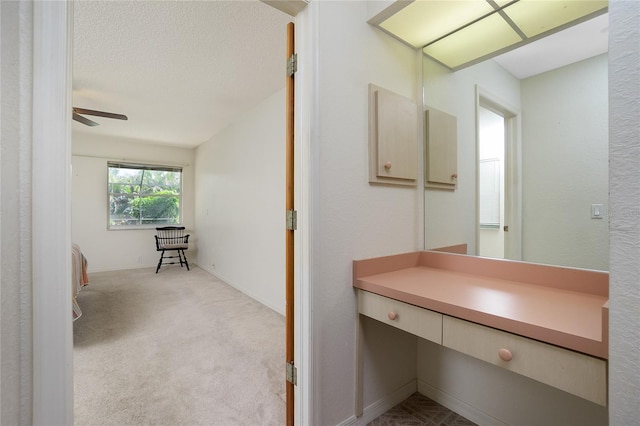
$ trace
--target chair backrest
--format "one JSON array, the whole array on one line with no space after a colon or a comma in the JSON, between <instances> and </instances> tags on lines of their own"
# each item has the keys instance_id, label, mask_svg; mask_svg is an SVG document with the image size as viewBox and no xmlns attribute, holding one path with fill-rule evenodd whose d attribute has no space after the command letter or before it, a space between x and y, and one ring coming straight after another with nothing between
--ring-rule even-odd
<instances>
[{"instance_id":1,"label":"chair backrest","mask_svg":"<svg viewBox=\"0 0 640 426\"><path fill-rule=\"evenodd\" d=\"M156 227L156 235L155 237L157 249L160 249L164 246L168 245L183 244L187 244L188 242L189 235L184 235L185 227L168 226L166 227Z\"/></svg>"}]
</instances>

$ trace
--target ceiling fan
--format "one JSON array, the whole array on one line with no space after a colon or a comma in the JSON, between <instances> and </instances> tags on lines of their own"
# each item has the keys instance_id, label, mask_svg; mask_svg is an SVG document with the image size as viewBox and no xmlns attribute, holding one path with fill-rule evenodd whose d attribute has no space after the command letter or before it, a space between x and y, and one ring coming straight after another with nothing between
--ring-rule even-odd
<instances>
[{"instance_id":1,"label":"ceiling fan","mask_svg":"<svg viewBox=\"0 0 640 426\"><path fill-rule=\"evenodd\" d=\"M93 121L81 115L82 114L122 120L128 120L128 117L125 115L107 112L87 109L72 107L73 112L72 119L89 126L97 126L100 124Z\"/></svg>"}]
</instances>

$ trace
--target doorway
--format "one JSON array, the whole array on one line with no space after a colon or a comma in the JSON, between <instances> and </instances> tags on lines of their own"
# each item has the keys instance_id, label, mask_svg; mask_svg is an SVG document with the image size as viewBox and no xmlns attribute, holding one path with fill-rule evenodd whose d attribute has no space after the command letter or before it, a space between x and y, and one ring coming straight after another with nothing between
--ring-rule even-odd
<instances>
[{"instance_id":1,"label":"doorway","mask_svg":"<svg viewBox=\"0 0 640 426\"><path fill-rule=\"evenodd\" d=\"M505 167L505 132L504 117L480 105L478 112L478 195L478 226L479 230L478 249L478 255L485 257L504 258L505 252L505 240L504 235L508 228L504 223L505 213L504 171Z\"/></svg>"},{"instance_id":2,"label":"doorway","mask_svg":"<svg viewBox=\"0 0 640 426\"><path fill-rule=\"evenodd\" d=\"M521 259L521 214L520 187L520 143L519 133L520 111L477 87L476 120L477 159L476 214L476 255L487 257L517 260Z\"/></svg>"},{"instance_id":3,"label":"doorway","mask_svg":"<svg viewBox=\"0 0 640 426\"><path fill-rule=\"evenodd\" d=\"M35 188L34 198L46 201L49 208L34 210L34 226L56 231L40 233L36 247L56 247L55 253L70 253L64 248L70 245L70 191L69 172L70 166L71 86L71 47L73 39L73 3L45 2L33 5L35 42L33 42L36 60L33 69L33 81L46 96L36 97L34 118L40 117L38 128L42 131L34 145L42 158L60 158L60 161L44 161L41 165L50 165L34 175ZM72 340L69 316L70 310L69 261L57 262L57 256L50 256L51 252L39 250L32 256L36 278L47 277L47 279L35 279L33 289L35 312L33 319L33 407L32 414L34 423L42 423L73 424ZM309 394L310 381L306 380L295 391L304 395L296 407L296 415L303 424L308 422ZM303 324L308 331L308 294L300 292L296 297L302 309L296 309L296 324ZM297 327L298 343L295 353L305 352L304 360L309 359L308 350L310 338ZM308 253L297 251L297 259L301 264L299 277L308 274ZM308 155L296 154L302 169L307 170ZM297 234L296 240L308 241L307 232L306 227ZM309 187L303 180L297 191L305 194ZM299 102L296 108L309 109L309 102ZM301 172L297 170L295 175L296 183L301 181ZM31 48L29 37L25 37L24 46ZM308 283L305 279L302 287L306 289ZM305 378L309 373L302 370Z\"/></svg>"},{"instance_id":4,"label":"doorway","mask_svg":"<svg viewBox=\"0 0 640 426\"><path fill-rule=\"evenodd\" d=\"M253 250L254 253L257 252L260 247L256 244L256 240L258 240L258 238L253 238L253 236L258 235L262 237L266 234L266 230L265 229L261 229L259 230L263 233L261 234L254 233L252 237L252 241L251 242L255 243L252 245L247 244L246 248L247 247L249 247L249 251ZM227 212L230 213L234 214L235 218L239 217L243 213L251 214L253 211L257 211L258 210L248 209L239 209L234 211L234 209L229 208L228 209L229 205L226 205L227 209ZM260 135L256 135L256 138L252 139L247 138L245 137L242 139L256 142L254 141L259 141L261 148L265 149L267 145L264 140L270 135L264 134ZM270 221L270 223L275 223L275 227L277 228L277 231L280 235L281 227L281 220L282 218L281 213L279 208L280 206L278 204L278 214L275 221ZM252 186L257 190L261 190L263 194L267 192L265 189L266 185L265 184L268 179L267 180L266 178L261 181L261 185L256 185L254 184L250 186ZM239 161L232 163L228 160L226 166L237 165L235 164L240 164L244 166L249 162L247 161ZM216 261L213 267L213 269L217 267L218 271L223 271L220 266L224 262L219 262L218 259L220 258L216 258ZM255 149L253 158L258 159L258 158L266 164L270 164L264 159L271 157L262 156L258 157L260 156L255 155ZM209 214L209 210L207 209L202 208L199 210L201 215L205 215L208 216ZM258 200L260 198L256 196L254 197L248 197L248 196L241 201L244 201L248 199ZM262 281L262 282L254 280L253 282L259 283L263 285L261 285L261 289L265 289L264 281L266 281L267 280ZM269 178L272 176L278 177L281 175L277 173L269 173ZM271 217L266 215L264 210L260 213L261 218L267 217ZM280 265L281 263L279 259L277 259L271 264L276 265ZM205 234L205 230L204 227L200 227L201 230L200 233L201 236ZM270 124L271 123L278 123L281 121L277 120L268 120ZM204 245L202 242L203 239L201 237L200 241L199 246L204 249ZM283 70L286 64L284 60L283 59L281 63L282 65ZM271 151L277 154L279 152L277 148ZM218 205L221 205L221 198L219 198L215 201L218 201ZM245 220L243 226L245 229L249 227L246 226L247 222ZM275 111L278 109L276 108L271 108L271 111ZM280 55L277 56L278 62L280 62ZM234 196L228 198L240 198L234 195ZM236 234L236 241L237 241L241 240L239 239ZM209 259L212 257L202 257L205 259ZM282 376L282 381L284 381L284 375L283 373ZM279 186L278 185L278 190L282 189L284 189ZM282 372L284 373L284 366L282 366ZM205 264L204 260L200 263L204 265ZM279 279L278 285L282 286L281 285L281 283ZM238 158L237 154L234 158L234 160ZM236 259L244 259L240 257L239 257L236 257ZM241 150L239 150L233 152L234 154ZM235 147L240 146L237 144L233 146ZM260 243L261 242L265 239L260 239ZM277 141L280 143L283 141L279 140ZM250 150L246 150L246 152L251 152ZM228 178L229 174L227 171L227 176ZM256 167L255 170L258 170L258 167ZM206 207L210 207L207 205L203 206ZM201 212L206 211L206 214ZM200 197L200 199L205 199L202 197ZM199 169L204 170L202 167ZM246 235L247 234L242 234L242 236ZM242 124L246 124L246 120L245 122ZM268 131L271 128L267 128ZM241 222L239 219L237 222ZM282 365L278 365L279 368ZM221 222L220 218L218 221ZM272 168L270 171L274 170ZM268 256L262 256L264 257L262 258L266 257ZM264 274L264 269L262 273ZM243 260L246 261L246 258ZM277 289L280 290L280 287ZM272 165L275 163L271 163ZM203 252L206 250L202 250ZM219 273L223 274L223 272ZM279 374L280 370L278 370ZM280 376L278 373L278 377ZM220 156L217 157L220 158ZM280 253L280 251L277 252ZM276 374L273 375L276 376ZM260 195L262 194L257 194ZM228 261L227 264L229 263Z\"/></svg>"}]
</instances>

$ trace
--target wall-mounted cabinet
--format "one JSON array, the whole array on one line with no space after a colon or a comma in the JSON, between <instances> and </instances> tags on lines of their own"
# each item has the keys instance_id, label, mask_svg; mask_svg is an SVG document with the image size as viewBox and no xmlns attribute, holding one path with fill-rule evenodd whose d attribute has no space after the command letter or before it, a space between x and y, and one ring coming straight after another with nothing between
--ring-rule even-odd
<instances>
[{"instance_id":1,"label":"wall-mounted cabinet","mask_svg":"<svg viewBox=\"0 0 640 426\"><path fill-rule=\"evenodd\" d=\"M426 158L425 165L425 187L430 188L456 190L458 180L457 161L457 117L430 107L425 112L425 125L426 145L425 154Z\"/></svg>"},{"instance_id":2,"label":"wall-mounted cabinet","mask_svg":"<svg viewBox=\"0 0 640 426\"><path fill-rule=\"evenodd\" d=\"M369 183L412 186L416 186L417 182L418 158L418 111L416 103L409 99L382 88L369 84Z\"/></svg>"}]
</instances>

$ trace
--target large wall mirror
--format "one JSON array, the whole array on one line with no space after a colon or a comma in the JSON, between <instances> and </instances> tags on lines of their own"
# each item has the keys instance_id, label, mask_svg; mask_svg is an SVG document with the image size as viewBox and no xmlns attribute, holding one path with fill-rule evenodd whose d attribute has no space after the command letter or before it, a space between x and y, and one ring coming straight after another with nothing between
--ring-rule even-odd
<instances>
[{"instance_id":1,"label":"large wall mirror","mask_svg":"<svg viewBox=\"0 0 640 426\"><path fill-rule=\"evenodd\" d=\"M499 56L453 71L427 55L423 55L424 108L433 108L457 117L457 180L455 189L425 189L425 249L461 244L467 244L468 254L516 259L531 262L601 270L607 270L609 257L608 160L608 69L607 46L608 14L601 15Z\"/></svg>"}]
</instances>

